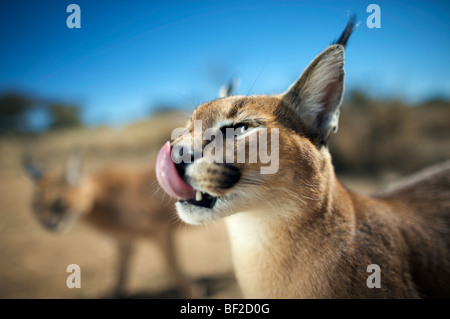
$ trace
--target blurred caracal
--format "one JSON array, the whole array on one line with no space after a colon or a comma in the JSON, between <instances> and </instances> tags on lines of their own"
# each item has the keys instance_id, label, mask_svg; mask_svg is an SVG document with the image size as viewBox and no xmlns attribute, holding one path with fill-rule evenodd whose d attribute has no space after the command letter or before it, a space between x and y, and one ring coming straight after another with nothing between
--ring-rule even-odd
<instances>
[{"instance_id":1,"label":"blurred caracal","mask_svg":"<svg viewBox=\"0 0 450 319\"><path fill-rule=\"evenodd\" d=\"M118 271L114 294L119 297L123 296L129 272L129 265L133 250L133 244L140 239L153 240L161 250L166 262L167 270L176 284L181 296L190 297L193 292L193 284L183 273L177 260L174 242L174 233L180 226L177 216L164 193L158 191L154 169L130 169L118 167L109 167L96 174L82 174L79 154L73 152L67 161L66 167L62 174L42 171L28 154L24 158L24 169L35 183L32 205L34 213L41 225L52 232L64 232L69 230L78 219L82 220L100 232L109 236L117 242L118 248Z\"/></svg>"}]
</instances>

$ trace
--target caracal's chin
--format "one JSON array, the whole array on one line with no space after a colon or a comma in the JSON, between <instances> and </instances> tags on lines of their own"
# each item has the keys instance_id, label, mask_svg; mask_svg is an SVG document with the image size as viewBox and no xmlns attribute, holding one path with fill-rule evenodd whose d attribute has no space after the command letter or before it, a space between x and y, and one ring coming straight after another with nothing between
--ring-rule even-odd
<instances>
[{"instance_id":1,"label":"caracal's chin","mask_svg":"<svg viewBox=\"0 0 450 319\"><path fill-rule=\"evenodd\" d=\"M37 217L42 225L47 229L55 233L61 234L65 234L69 231L79 218L80 214L70 213L64 214L52 214L46 219L44 219L38 215Z\"/></svg>"}]
</instances>

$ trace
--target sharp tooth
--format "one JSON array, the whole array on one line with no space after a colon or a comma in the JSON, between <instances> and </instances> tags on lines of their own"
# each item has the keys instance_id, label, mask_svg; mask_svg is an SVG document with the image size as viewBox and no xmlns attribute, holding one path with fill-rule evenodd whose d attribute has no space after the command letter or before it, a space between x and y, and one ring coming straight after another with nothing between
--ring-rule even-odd
<instances>
[{"instance_id":1,"label":"sharp tooth","mask_svg":"<svg viewBox=\"0 0 450 319\"><path fill-rule=\"evenodd\" d=\"M196 194L196 201L201 201L202 199L202 193L199 191L197 191Z\"/></svg>"}]
</instances>

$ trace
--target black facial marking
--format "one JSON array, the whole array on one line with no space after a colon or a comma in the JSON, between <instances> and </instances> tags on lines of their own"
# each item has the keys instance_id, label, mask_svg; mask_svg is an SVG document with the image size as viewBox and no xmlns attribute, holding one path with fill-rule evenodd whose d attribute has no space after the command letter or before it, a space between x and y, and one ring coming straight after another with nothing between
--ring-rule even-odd
<instances>
[{"instance_id":1,"label":"black facial marking","mask_svg":"<svg viewBox=\"0 0 450 319\"><path fill-rule=\"evenodd\" d=\"M222 171L222 175L220 178L220 187L225 189L233 187L239 180L241 176L241 174L239 168L233 165L229 164L222 164L226 169Z\"/></svg>"},{"instance_id":2,"label":"black facial marking","mask_svg":"<svg viewBox=\"0 0 450 319\"><path fill-rule=\"evenodd\" d=\"M243 108L245 104L245 99L240 99L238 100L237 100L229 112L227 116L227 118L233 118L238 114L239 110Z\"/></svg>"}]
</instances>

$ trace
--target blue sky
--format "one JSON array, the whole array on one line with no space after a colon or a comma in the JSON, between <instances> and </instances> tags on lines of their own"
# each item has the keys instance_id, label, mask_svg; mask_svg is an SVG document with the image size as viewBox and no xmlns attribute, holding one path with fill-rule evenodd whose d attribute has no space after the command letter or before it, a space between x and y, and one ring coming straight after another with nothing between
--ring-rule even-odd
<instances>
[{"instance_id":1,"label":"blue sky","mask_svg":"<svg viewBox=\"0 0 450 319\"><path fill-rule=\"evenodd\" d=\"M60 100L80 104L83 108L83 119L88 124L124 124L144 117L160 104L171 104L189 109L201 103L215 98L220 86L234 75L240 78L237 94L269 94L282 92L297 78L312 59L339 36L346 23L349 11L355 12L361 23L349 42L346 55L346 88L361 87L374 96L403 98L414 102L433 96L450 97L450 2L444 1L196 1L88 1L81 0L61 1L2 1L0 8L0 91L19 90L44 98ZM72 2L81 7L81 29L70 29L66 27L67 7ZM381 29L369 29L366 24L367 5L377 3L381 9Z\"/></svg>"}]
</instances>

